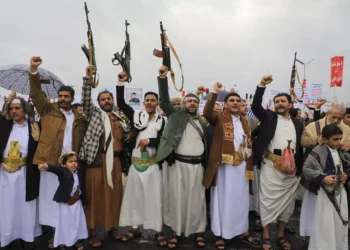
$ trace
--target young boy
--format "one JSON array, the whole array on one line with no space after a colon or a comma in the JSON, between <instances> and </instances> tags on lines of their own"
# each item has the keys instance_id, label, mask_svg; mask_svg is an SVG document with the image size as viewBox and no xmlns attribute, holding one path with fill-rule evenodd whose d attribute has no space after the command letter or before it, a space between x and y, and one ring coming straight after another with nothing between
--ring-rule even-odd
<instances>
[{"instance_id":1,"label":"young boy","mask_svg":"<svg viewBox=\"0 0 350 250\"><path fill-rule=\"evenodd\" d=\"M53 200L59 203L58 218L57 223L55 228L56 230L54 238L54 247L63 250L74 245L77 250L83 250L84 248L83 239L87 239L88 235L86 220L83 207L84 205L84 195L85 191L83 186L80 184L84 184L78 166L78 156L73 150L62 155L58 160L62 167L59 167L46 164L39 164L37 168L41 171L48 171L58 175L59 186L53 198Z\"/></svg>"},{"instance_id":2,"label":"young boy","mask_svg":"<svg viewBox=\"0 0 350 250\"><path fill-rule=\"evenodd\" d=\"M348 217L348 213L347 196L343 185L346 181L348 177L344 171L345 167L339 155L338 150L340 146L343 133L341 129L335 124L331 124L323 127L322 134L323 144L316 146L309 155L303 166L303 172L306 179L314 181L320 185L320 189L317 193L317 198L314 222L308 250L324 250L328 249L341 250L348 250L348 227L347 223Z\"/></svg>"}]
</instances>

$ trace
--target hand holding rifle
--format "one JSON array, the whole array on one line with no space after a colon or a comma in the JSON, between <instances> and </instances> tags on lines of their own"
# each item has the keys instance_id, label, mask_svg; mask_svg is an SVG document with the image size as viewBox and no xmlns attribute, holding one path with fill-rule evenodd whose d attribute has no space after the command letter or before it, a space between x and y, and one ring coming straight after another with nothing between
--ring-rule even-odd
<instances>
[{"instance_id":1,"label":"hand holding rifle","mask_svg":"<svg viewBox=\"0 0 350 250\"><path fill-rule=\"evenodd\" d=\"M119 74L118 75L118 81L121 82L127 82L128 81L128 77L127 72L124 71Z\"/></svg>"},{"instance_id":2,"label":"hand holding rifle","mask_svg":"<svg viewBox=\"0 0 350 250\"><path fill-rule=\"evenodd\" d=\"M158 70L160 78L166 78L168 73L168 68L167 67L163 65L164 66L160 66L162 67Z\"/></svg>"}]
</instances>

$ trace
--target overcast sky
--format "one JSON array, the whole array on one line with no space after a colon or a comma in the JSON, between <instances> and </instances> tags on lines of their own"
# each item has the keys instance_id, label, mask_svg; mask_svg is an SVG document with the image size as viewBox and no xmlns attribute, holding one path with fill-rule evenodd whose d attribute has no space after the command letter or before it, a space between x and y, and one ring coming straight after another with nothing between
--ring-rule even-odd
<instances>
[{"instance_id":1,"label":"overcast sky","mask_svg":"<svg viewBox=\"0 0 350 250\"><path fill-rule=\"evenodd\" d=\"M125 18L131 23L129 30L131 42L131 67L133 80L128 87L157 91L157 71L161 64L162 60L151 55L154 48L160 48L159 23L162 20L170 40L176 49L183 64L186 90L195 89L198 84L211 88L214 82L219 81L228 89L236 83L240 94L253 93L262 76L269 71L273 74L274 80L269 89L288 90L294 53L298 50L298 58L304 62L316 58L306 69L308 83L323 83L326 97L333 97L333 89L329 89L330 75L330 58L337 55L345 56L343 87L336 90L336 94L341 101L349 102L350 78L350 14L350 0L183 0L89 0L90 19L95 41L97 63L101 87L114 87L121 68L111 65L111 58L116 51L121 51L125 41L124 26ZM67 85L74 85L77 92L81 92L82 79L87 61L80 48L83 43L87 44L86 31L87 30L83 0L31 0L2 1L0 12L1 33L0 48L0 65L29 63L29 58L34 55L42 56L43 62L42 66L56 74ZM180 71L173 56L172 64L176 73L178 85L180 83ZM303 78L303 69L299 67L300 77ZM172 96L181 95L172 90Z\"/></svg>"}]
</instances>

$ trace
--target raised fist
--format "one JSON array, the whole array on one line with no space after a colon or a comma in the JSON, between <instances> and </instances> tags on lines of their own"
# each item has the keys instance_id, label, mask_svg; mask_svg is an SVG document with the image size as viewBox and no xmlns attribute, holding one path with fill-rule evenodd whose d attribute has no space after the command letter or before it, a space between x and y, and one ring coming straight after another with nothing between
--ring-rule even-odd
<instances>
[{"instance_id":1,"label":"raised fist","mask_svg":"<svg viewBox=\"0 0 350 250\"><path fill-rule=\"evenodd\" d=\"M221 92L221 90L223 86L221 83L218 82L214 84L213 87L213 91L211 92L218 93L220 90Z\"/></svg>"},{"instance_id":2,"label":"raised fist","mask_svg":"<svg viewBox=\"0 0 350 250\"><path fill-rule=\"evenodd\" d=\"M316 105L316 109L320 109L323 104L325 104L326 101L328 101L324 98L320 98L319 100L318 98Z\"/></svg>"},{"instance_id":3,"label":"raised fist","mask_svg":"<svg viewBox=\"0 0 350 250\"><path fill-rule=\"evenodd\" d=\"M119 74L118 75L118 81L121 82L127 82L128 78L127 73L124 71Z\"/></svg>"},{"instance_id":4,"label":"raised fist","mask_svg":"<svg viewBox=\"0 0 350 250\"><path fill-rule=\"evenodd\" d=\"M33 56L30 60L30 72L33 73L37 71L38 71L38 67L41 65L42 61L42 59L38 56Z\"/></svg>"},{"instance_id":5,"label":"raised fist","mask_svg":"<svg viewBox=\"0 0 350 250\"><path fill-rule=\"evenodd\" d=\"M166 78L166 77L168 73L168 68L166 66L162 65L158 71L159 73L160 78Z\"/></svg>"},{"instance_id":6,"label":"raised fist","mask_svg":"<svg viewBox=\"0 0 350 250\"><path fill-rule=\"evenodd\" d=\"M265 86L273 81L273 79L271 75L267 75L269 76L264 76L261 80L260 85L261 85Z\"/></svg>"},{"instance_id":7,"label":"raised fist","mask_svg":"<svg viewBox=\"0 0 350 250\"><path fill-rule=\"evenodd\" d=\"M197 96L198 96L204 92L204 86L198 86L196 92Z\"/></svg>"}]
</instances>

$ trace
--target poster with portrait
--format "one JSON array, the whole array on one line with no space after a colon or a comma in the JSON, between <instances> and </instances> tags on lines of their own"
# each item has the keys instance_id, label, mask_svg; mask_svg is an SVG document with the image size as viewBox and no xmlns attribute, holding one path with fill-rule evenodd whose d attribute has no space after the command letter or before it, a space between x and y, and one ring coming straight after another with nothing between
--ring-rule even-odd
<instances>
[{"instance_id":1,"label":"poster with portrait","mask_svg":"<svg viewBox=\"0 0 350 250\"><path fill-rule=\"evenodd\" d=\"M142 88L126 88L125 95L125 100L127 104L132 105L141 105L142 103L143 98L142 93Z\"/></svg>"}]
</instances>

